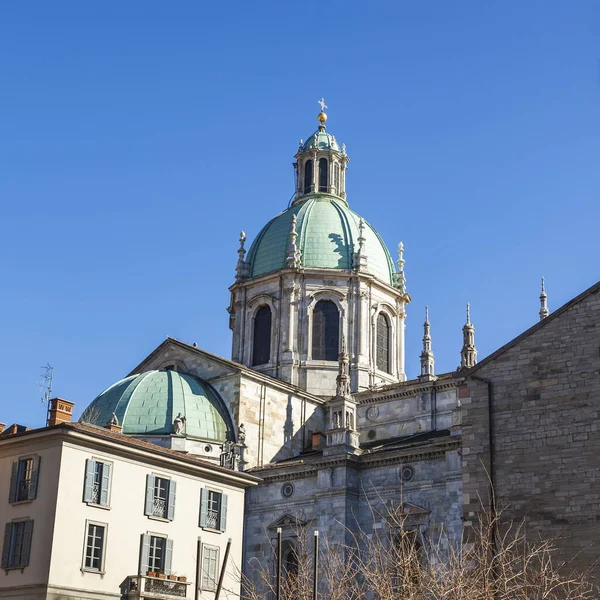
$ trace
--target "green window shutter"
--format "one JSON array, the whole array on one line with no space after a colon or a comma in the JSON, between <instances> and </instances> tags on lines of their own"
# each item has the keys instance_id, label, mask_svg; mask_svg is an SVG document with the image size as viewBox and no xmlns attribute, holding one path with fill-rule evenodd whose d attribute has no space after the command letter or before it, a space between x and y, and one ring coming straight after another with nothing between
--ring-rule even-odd
<instances>
[{"instance_id":1,"label":"green window shutter","mask_svg":"<svg viewBox=\"0 0 600 600\"><path fill-rule=\"evenodd\" d=\"M155 477L149 473L147 476L146 489L145 510L144 515L152 515L153 511L153 500L155 481Z\"/></svg>"},{"instance_id":2,"label":"green window shutter","mask_svg":"<svg viewBox=\"0 0 600 600\"><path fill-rule=\"evenodd\" d=\"M176 481L170 479L169 485L169 489L167 511L167 518L172 521L174 518L175 509L176 493Z\"/></svg>"},{"instance_id":3,"label":"green window shutter","mask_svg":"<svg viewBox=\"0 0 600 600\"><path fill-rule=\"evenodd\" d=\"M226 531L227 515L227 510L228 498L226 494L222 494L221 497L220 523L220 527L219 527L221 531Z\"/></svg>"},{"instance_id":4,"label":"green window shutter","mask_svg":"<svg viewBox=\"0 0 600 600\"><path fill-rule=\"evenodd\" d=\"M139 575L145 575L149 568L150 545L151 539L151 535L142 534L141 537L140 558Z\"/></svg>"},{"instance_id":5,"label":"green window shutter","mask_svg":"<svg viewBox=\"0 0 600 600\"><path fill-rule=\"evenodd\" d=\"M23 543L20 562L19 565L21 567L26 567L29 563L33 528L34 520L27 520L24 526L23 539Z\"/></svg>"},{"instance_id":6,"label":"green window shutter","mask_svg":"<svg viewBox=\"0 0 600 600\"><path fill-rule=\"evenodd\" d=\"M10 545L12 529L12 523L8 522L5 526L4 538L2 550L2 555L0 564L1 568L6 568L9 566L8 564L10 549Z\"/></svg>"},{"instance_id":7,"label":"green window shutter","mask_svg":"<svg viewBox=\"0 0 600 600\"><path fill-rule=\"evenodd\" d=\"M92 502L93 496L93 488L94 476L95 462L91 459L87 459L86 462L85 472L84 491L83 502Z\"/></svg>"},{"instance_id":8,"label":"green window shutter","mask_svg":"<svg viewBox=\"0 0 600 600\"><path fill-rule=\"evenodd\" d=\"M111 479L111 465L108 463L102 463L102 480L100 494L100 505L104 506L108 506L109 502L109 495Z\"/></svg>"},{"instance_id":9,"label":"green window shutter","mask_svg":"<svg viewBox=\"0 0 600 600\"><path fill-rule=\"evenodd\" d=\"M40 466L40 457L36 455L33 460L32 470L30 484L28 492L28 499L31 500L35 499L37 495L38 482Z\"/></svg>"},{"instance_id":10,"label":"green window shutter","mask_svg":"<svg viewBox=\"0 0 600 600\"><path fill-rule=\"evenodd\" d=\"M167 538L165 548L165 556L164 571L166 575L171 574L172 570L172 566L173 544L173 540Z\"/></svg>"},{"instance_id":11,"label":"green window shutter","mask_svg":"<svg viewBox=\"0 0 600 600\"><path fill-rule=\"evenodd\" d=\"M16 502L17 498L18 480L19 461L15 461L12 465L11 478L9 494L9 502Z\"/></svg>"},{"instance_id":12,"label":"green window shutter","mask_svg":"<svg viewBox=\"0 0 600 600\"><path fill-rule=\"evenodd\" d=\"M207 520L208 502L208 490L204 488L201 488L200 499L200 518L199 527L206 527Z\"/></svg>"}]
</instances>

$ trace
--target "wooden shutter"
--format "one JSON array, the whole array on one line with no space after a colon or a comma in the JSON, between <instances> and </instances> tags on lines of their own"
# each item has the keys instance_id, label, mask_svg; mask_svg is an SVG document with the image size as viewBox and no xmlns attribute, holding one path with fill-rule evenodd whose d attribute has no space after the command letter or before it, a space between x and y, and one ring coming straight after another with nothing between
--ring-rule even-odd
<instances>
[{"instance_id":1,"label":"wooden shutter","mask_svg":"<svg viewBox=\"0 0 600 600\"><path fill-rule=\"evenodd\" d=\"M173 520L175 511L176 491L176 481L170 480L169 482L168 495L167 516L168 520Z\"/></svg>"},{"instance_id":2,"label":"wooden shutter","mask_svg":"<svg viewBox=\"0 0 600 600\"><path fill-rule=\"evenodd\" d=\"M27 520L24 525L23 539L23 543L20 562L19 565L21 567L26 567L29 563L33 528L34 520Z\"/></svg>"},{"instance_id":3,"label":"wooden shutter","mask_svg":"<svg viewBox=\"0 0 600 600\"><path fill-rule=\"evenodd\" d=\"M226 494L222 494L221 497L220 524L219 528L222 532L226 530L227 516L227 510L228 498Z\"/></svg>"},{"instance_id":4,"label":"wooden shutter","mask_svg":"<svg viewBox=\"0 0 600 600\"><path fill-rule=\"evenodd\" d=\"M28 491L28 499L31 500L35 499L37 495L38 482L41 456L35 456L32 460L32 469L30 483Z\"/></svg>"},{"instance_id":5,"label":"wooden shutter","mask_svg":"<svg viewBox=\"0 0 600 600\"><path fill-rule=\"evenodd\" d=\"M9 495L9 502L16 502L17 500L18 481L19 461L15 461L12 465L10 486Z\"/></svg>"},{"instance_id":6,"label":"wooden shutter","mask_svg":"<svg viewBox=\"0 0 600 600\"><path fill-rule=\"evenodd\" d=\"M91 459L87 459L85 469L84 493L83 500L85 502L92 502L93 496L93 488L94 476L95 462Z\"/></svg>"},{"instance_id":7,"label":"wooden shutter","mask_svg":"<svg viewBox=\"0 0 600 600\"><path fill-rule=\"evenodd\" d=\"M6 523L5 528L3 544L2 551L1 564L0 562L1 568L8 568L8 563L12 530L12 523L8 522L10 523Z\"/></svg>"},{"instance_id":8,"label":"wooden shutter","mask_svg":"<svg viewBox=\"0 0 600 600\"><path fill-rule=\"evenodd\" d=\"M149 568L150 545L151 539L151 535L142 534L141 537L140 555L140 559L139 574L145 576Z\"/></svg>"},{"instance_id":9,"label":"wooden shutter","mask_svg":"<svg viewBox=\"0 0 600 600\"><path fill-rule=\"evenodd\" d=\"M155 477L151 474L147 474L146 490L145 509L144 514L151 516L153 513L153 501L154 497Z\"/></svg>"},{"instance_id":10,"label":"wooden shutter","mask_svg":"<svg viewBox=\"0 0 600 600\"><path fill-rule=\"evenodd\" d=\"M208 490L205 488L201 488L200 497L200 521L199 523L200 527L206 527L207 520L208 502Z\"/></svg>"},{"instance_id":11,"label":"wooden shutter","mask_svg":"<svg viewBox=\"0 0 600 600\"><path fill-rule=\"evenodd\" d=\"M108 506L109 502L109 497L111 478L111 465L108 463L102 463L102 474L100 494L99 503L103 506Z\"/></svg>"},{"instance_id":12,"label":"wooden shutter","mask_svg":"<svg viewBox=\"0 0 600 600\"><path fill-rule=\"evenodd\" d=\"M172 573L172 566L173 544L173 540L169 539L166 539L165 550L164 573L168 575Z\"/></svg>"}]
</instances>

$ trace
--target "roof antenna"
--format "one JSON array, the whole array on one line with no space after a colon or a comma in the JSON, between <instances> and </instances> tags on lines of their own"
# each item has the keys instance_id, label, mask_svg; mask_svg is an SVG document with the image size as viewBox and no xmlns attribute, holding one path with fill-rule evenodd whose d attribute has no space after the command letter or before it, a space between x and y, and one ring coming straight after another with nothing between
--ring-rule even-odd
<instances>
[{"instance_id":1,"label":"roof antenna","mask_svg":"<svg viewBox=\"0 0 600 600\"><path fill-rule=\"evenodd\" d=\"M47 365L40 367L42 371L39 384L40 392L42 395L41 402L46 405L47 410L46 421L47 424L50 416L50 400L52 396L52 388L54 367L47 363Z\"/></svg>"}]
</instances>

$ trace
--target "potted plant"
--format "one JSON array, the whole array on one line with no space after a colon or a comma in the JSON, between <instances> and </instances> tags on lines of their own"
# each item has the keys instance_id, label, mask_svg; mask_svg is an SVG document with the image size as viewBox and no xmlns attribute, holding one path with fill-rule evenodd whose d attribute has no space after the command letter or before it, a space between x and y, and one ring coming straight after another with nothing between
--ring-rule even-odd
<instances>
[{"instance_id":1,"label":"potted plant","mask_svg":"<svg viewBox=\"0 0 600 600\"><path fill-rule=\"evenodd\" d=\"M177 579L180 582L187 582L187 577L185 576L178 576Z\"/></svg>"},{"instance_id":2,"label":"potted plant","mask_svg":"<svg viewBox=\"0 0 600 600\"><path fill-rule=\"evenodd\" d=\"M177 581L177 575L175 574L169 574L168 576L167 574L167 579L173 581Z\"/></svg>"},{"instance_id":3,"label":"potted plant","mask_svg":"<svg viewBox=\"0 0 600 600\"><path fill-rule=\"evenodd\" d=\"M158 578L161 579L166 579L166 574L161 572L158 572L157 575Z\"/></svg>"},{"instance_id":4,"label":"potted plant","mask_svg":"<svg viewBox=\"0 0 600 600\"><path fill-rule=\"evenodd\" d=\"M157 577L157 572L148 570L146 574L149 577Z\"/></svg>"}]
</instances>

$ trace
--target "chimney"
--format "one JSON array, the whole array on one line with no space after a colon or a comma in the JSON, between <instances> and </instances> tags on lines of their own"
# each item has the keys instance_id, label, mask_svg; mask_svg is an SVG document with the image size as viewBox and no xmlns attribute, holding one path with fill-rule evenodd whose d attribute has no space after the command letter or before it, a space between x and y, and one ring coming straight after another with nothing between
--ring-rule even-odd
<instances>
[{"instance_id":1,"label":"chimney","mask_svg":"<svg viewBox=\"0 0 600 600\"><path fill-rule=\"evenodd\" d=\"M72 416L72 410L74 403L57 397L49 400L49 412L47 426L51 426L66 422L67 423L71 422Z\"/></svg>"},{"instance_id":2,"label":"chimney","mask_svg":"<svg viewBox=\"0 0 600 600\"><path fill-rule=\"evenodd\" d=\"M0 423L0 434L2 434L4 432L6 425L5 423Z\"/></svg>"},{"instance_id":3,"label":"chimney","mask_svg":"<svg viewBox=\"0 0 600 600\"><path fill-rule=\"evenodd\" d=\"M321 432L317 432L312 434L312 450L317 450L322 449L322 443L323 435Z\"/></svg>"},{"instance_id":4,"label":"chimney","mask_svg":"<svg viewBox=\"0 0 600 600\"><path fill-rule=\"evenodd\" d=\"M104 427L105 428L111 432L122 433L122 427L119 423L118 419L115 413L113 412L111 417Z\"/></svg>"}]
</instances>

